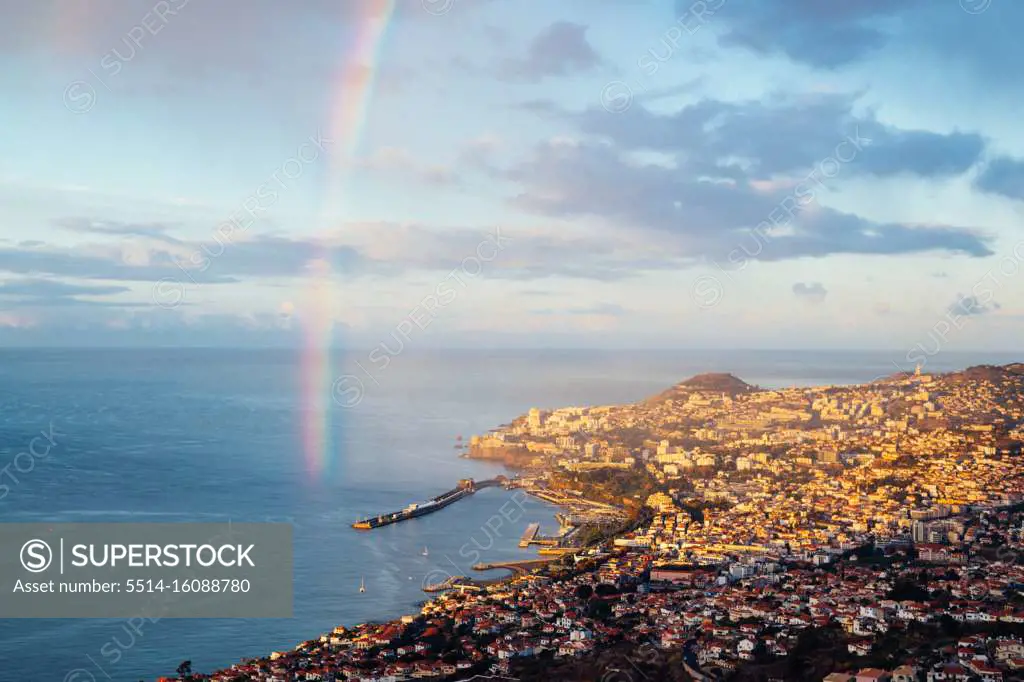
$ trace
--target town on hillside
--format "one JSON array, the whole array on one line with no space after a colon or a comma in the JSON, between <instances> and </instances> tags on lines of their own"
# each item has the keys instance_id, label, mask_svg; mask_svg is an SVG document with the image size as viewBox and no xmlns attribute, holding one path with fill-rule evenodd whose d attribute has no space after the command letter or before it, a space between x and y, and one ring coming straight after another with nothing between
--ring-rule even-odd
<instances>
[{"instance_id":1,"label":"town on hillside","mask_svg":"<svg viewBox=\"0 0 1024 682\"><path fill-rule=\"evenodd\" d=\"M338 628L292 649L191 679L227 681L474 679L645 681L662 680L809 680L832 682L992 682L1024 678L1024 462L1024 363L1001 367L983 366L943 375L899 374L862 385L766 390L727 375L701 375L637 404L532 411L468 443L466 456L500 460L517 470L519 483L535 494L614 509L626 522L572 543L546 563L502 581L446 591L412 614L391 622Z\"/></svg>"}]
</instances>

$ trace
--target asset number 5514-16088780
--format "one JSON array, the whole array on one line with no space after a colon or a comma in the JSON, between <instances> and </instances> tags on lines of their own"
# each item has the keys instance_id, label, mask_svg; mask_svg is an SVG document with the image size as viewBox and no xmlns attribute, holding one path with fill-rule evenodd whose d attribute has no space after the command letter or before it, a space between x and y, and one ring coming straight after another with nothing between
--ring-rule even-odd
<instances>
[{"instance_id":1,"label":"asset number 5514-16088780","mask_svg":"<svg viewBox=\"0 0 1024 682\"><path fill-rule=\"evenodd\" d=\"M217 579L165 580L135 579L126 582L126 593L147 593L164 592L187 593L191 592L206 593L248 593L251 587L249 579Z\"/></svg>"}]
</instances>

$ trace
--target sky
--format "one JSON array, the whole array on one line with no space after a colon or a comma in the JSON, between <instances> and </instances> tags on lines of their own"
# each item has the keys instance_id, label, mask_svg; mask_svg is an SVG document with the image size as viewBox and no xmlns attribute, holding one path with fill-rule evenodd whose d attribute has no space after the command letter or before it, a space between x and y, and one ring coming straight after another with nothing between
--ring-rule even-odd
<instances>
[{"instance_id":1,"label":"sky","mask_svg":"<svg viewBox=\"0 0 1024 682\"><path fill-rule=\"evenodd\" d=\"M1007 0L476 0L32 0L0 0L0 121L0 345L375 345L399 336L407 346L1018 350L1024 338L1024 131L1021 127L1024 4Z\"/></svg>"}]
</instances>

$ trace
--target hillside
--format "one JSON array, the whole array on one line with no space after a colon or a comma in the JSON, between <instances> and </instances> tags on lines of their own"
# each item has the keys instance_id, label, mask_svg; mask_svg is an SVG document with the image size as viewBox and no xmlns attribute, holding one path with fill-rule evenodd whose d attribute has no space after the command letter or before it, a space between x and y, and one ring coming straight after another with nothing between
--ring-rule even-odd
<instances>
[{"instance_id":1,"label":"hillside","mask_svg":"<svg viewBox=\"0 0 1024 682\"><path fill-rule=\"evenodd\" d=\"M1024 364L1014 363L1005 366L983 365L973 366L958 372L954 372L943 376L944 379L960 382L974 382L987 381L996 383L1008 380L1015 380L1024 375Z\"/></svg>"},{"instance_id":2,"label":"hillside","mask_svg":"<svg viewBox=\"0 0 1024 682\"><path fill-rule=\"evenodd\" d=\"M694 376L675 385L663 392L645 401L654 404L670 400L686 400L691 393L725 394L731 396L754 392L760 389L745 382L729 373L705 373Z\"/></svg>"}]
</instances>

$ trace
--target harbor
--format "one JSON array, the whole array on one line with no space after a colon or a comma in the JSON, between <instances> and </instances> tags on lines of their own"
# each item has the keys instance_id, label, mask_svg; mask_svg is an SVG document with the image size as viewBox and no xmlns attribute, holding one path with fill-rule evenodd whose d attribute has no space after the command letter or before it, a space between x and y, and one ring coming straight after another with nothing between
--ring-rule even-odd
<instances>
[{"instance_id":1,"label":"harbor","mask_svg":"<svg viewBox=\"0 0 1024 682\"><path fill-rule=\"evenodd\" d=\"M520 489L529 496L558 506L563 510L555 515L560 527L554 535L542 535L540 522L532 522L527 525L518 542L520 549L535 549L539 558L502 562L478 562L471 567L474 571L505 570L511 574L503 578L482 579L451 575L442 581L421 586L424 592L431 593L450 592L478 592L490 586L503 583L513 576L531 572L558 560L562 556L578 552L592 542L590 529L607 529L621 524L624 519L622 511L614 506L586 499L573 491L553 490L535 480L524 480L518 477L509 478L500 475L493 478L480 481L468 478L459 480L456 487L428 500L410 504L399 511L365 517L352 524L352 528L359 530L370 530L423 516L438 511L484 488L501 486L507 490ZM428 549L424 548L423 555L429 556ZM580 532L587 529L587 535Z\"/></svg>"}]
</instances>

